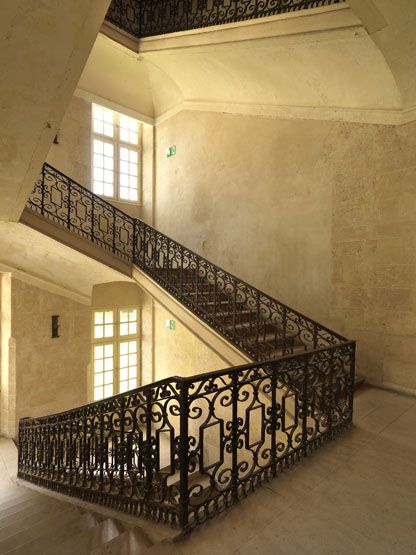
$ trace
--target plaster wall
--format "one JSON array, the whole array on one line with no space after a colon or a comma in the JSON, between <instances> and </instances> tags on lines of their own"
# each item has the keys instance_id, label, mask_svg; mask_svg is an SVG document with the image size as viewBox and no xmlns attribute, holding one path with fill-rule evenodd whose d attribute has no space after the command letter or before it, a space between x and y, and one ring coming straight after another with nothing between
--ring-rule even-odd
<instances>
[{"instance_id":1,"label":"plaster wall","mask_svg":"<svg viewBox=\"0 0 416 555\"><path fill-rule=\"evenodd\" d=\"M154 380L160 380L172 376L193 376L200 373L221 369L229 366L205 344L199 339L171 314L155 302L154 311ZM173 319L175 322L175 329L173 330L167 328L165 323L166 319Z\"/></svg>"},{"instance_id":2,"label":"plaster wall","mask_svg":"<svg viewBox=\"0 0 416 555\"><path fill-rule=\"evenodd\" d=\"M16 401L16 418L43 416L87 403L87 367L90 356L90 307L16 279L12 279L12 334L16 342ZM57 313L60 317L59 338L51 339L51 317Z\"/></svg>"},{"instance_id":3,"label":"plaster wall","mask_svg":"<svg viewBox=\"0 0 416 555\"><path fill-rule=\"evenodd\" d=\"M323 121L277 120L225 114L182 112L156 127L156 169L155 224L160 230L245 280L308 315L358 340L358 369L371 382L416 389L416 188L416 124L396 127ZM165 149L175 143L177 155L166 159Z\"/></svg>"},{"instance_id":4,"label":"plaster wall","mask_svg":"<svg viewBox=\"0 0 416 555\"><path fill-rule=\"evenodd\" d=\"M0 146L0 220L18 219L43 163L57 128L73 93L107 10L110 0L41 0L15 0L0 3L0 73L1 77L0 104L1 137Z\"/></svg>"}]
</instances>

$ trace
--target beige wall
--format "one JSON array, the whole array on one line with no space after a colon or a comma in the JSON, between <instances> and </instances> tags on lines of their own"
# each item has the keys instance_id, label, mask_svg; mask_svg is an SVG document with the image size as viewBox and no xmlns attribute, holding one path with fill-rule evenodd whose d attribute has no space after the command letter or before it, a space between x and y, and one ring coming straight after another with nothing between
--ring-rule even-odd
<instances>
[{"instance_id":1,"label":"beige wall","mask_svg":"<svg viewBox=\"0 0 416 555\"><path fill-rule=\"evenodd\" d=\"M44 161L50 145L79 79L111 0L43 0L14 0L0 3L0 73L1 77L0 98L1 139L0 144L0 220L18 220Z\"/></svg>"},{"instance_id":2,"label":"beige wall","mask_svg":"<svg viewBox=\"0 0 416 555\"><path fill-rule=\"evenodd\" d=\"M314 318L358 340L358 370L371 381L416 389L416 124L396 127L321 121L287 121L209 113L183 112L156 127L157 150L155 211L156 225L159 229L247 281ZM177 147L177 156L166 158L165 149L175 143Z\"/></svg>"},{"instance_id":3,"label":"beige wall","mask_svg":"<svg viewBox=\"0 0 416 555\"><path fill-rule=\"evenodd\" d=\"M229 366L217 355L172 315L155 302L154 313L154 380L160 380L172 376L192 376L201 373L220 369ZM166 319L173 319L175 322L175 330L167 329L165 323Z\"/></svg>"},{"instance_id":4,"label":"beige wall","mask_svg":"<svg viewBox=\"0 0 416 555\"><path fill-rule=\"evenodd\" d=\"M16 279L12 279L12 335L16 341L17 407L16 418L41 416L75 407L84 404L87 400L87 367L90 357L90 307L38 288ZM51 316L56 314L60 316L59 338L51 339Z\"/></svg>"}]
</instances>

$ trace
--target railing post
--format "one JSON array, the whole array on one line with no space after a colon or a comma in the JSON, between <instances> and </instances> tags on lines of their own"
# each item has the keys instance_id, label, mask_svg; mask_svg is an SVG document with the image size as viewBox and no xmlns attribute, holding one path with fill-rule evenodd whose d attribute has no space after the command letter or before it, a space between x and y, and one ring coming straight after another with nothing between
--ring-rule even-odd
<instances>
[{"instance_id":1,"label":"railing post","mask_svg":"<svg viewBox=\"0 0 416 555\"><path fill-rule=\"evenodd\" d=\"M67 222L67 227L69 231L71 223L70 217L71 219L71 198L72 186L69 179L67 180L68 186L68 203Z\"/></svg>"},{"instance_id":2,"label":"railing post","mask_svg":"<svg viewBox=\"0 0 416 555\"><path fill-rule=\"evenodd\" d=\"M146 479L145 486L145 496L146 500L152 500L153 486L153 475L152 452L152 403L152 388L148 387L145 392L146 402L146 431L145 454L144 462ZM145 507L145 514L149 516L150 512L149 507Z\"/></svg>"},{"instance_id":3,"label":"railing post","mask_svg":"<svg viewBox=\"0 0 416 555\"><path fill-rule=\"evenodd\" d=\"M179 382L180 394L180 429L179 452L179 469L180 473L179 500L179 524L183 531L187 529L189 525L188 520L188 506L189 502L188 483L189 455L188 423L189 415L189 389L188 382L185 380Z\"/></svg>"},{"instance_id":4,"label":"railing post","mask_svg":"<svg viewBox=\"0 0 416 555\"><path fill-rule=\"evenodd\" d=\"M125 483L124 475L125 473L125 452L126 448L125 443L125 398L123 395L120 399L120 426L119 439L118 450L119 458L118 456L119 475L119 479L120 483L119 488L119 493L122 497L124 495Z\"/></svg>"},{"instance_id":5,"label":"railing post","mask_svg":"<svg viewBox=\"0 0 416 555\"><path fill-rule=\"evenodd\" d=\"M355 371L355 366L356 348L356 344L355 342L350 346L352 350L350 364L350 373L349 396L348 404L349 408L349 420L352 424L353 410L354 391Z\"/></svg>"},{"instance_id":6,"label":"railing post","mask_svg":"<svg viewBox=\"0 0 416 555\"><path fill-rule=\"evenodd\" d=\"M232 371L232 415L231 438L232 472L231 479L232 481L231 486L231 490L233 502L238 501L238 435L239 431L238 414L238 371Z\"/></svg>"},{"instance_id":7,"label":"railing post","mask_svg":"<svg viewBox=\"0 0 416 555\"><path fill-rule=\"evenodd\" d=\"M303 370L302 391L301 401L302 407L302 453L305 458L307 456L308 436L308 428L307 424L308 412L308 357L305 357L305 361Z\"/></svg>"},{"instance_id":8,"label":"railing post","mask_svg":"<svg viewBox=\"0 0 416 555\"><path fill-rule=\"evenodd\" d=\"M258 290L256 292L256 360L259 360L259 346L260 326L260 294Z\"/></svg>"},{"instance_id":9,"label":"railing post","mask_svg":"<svg viewBox=\"0 0 416 555\"><path fill-rule=\"evenodd\" d=\"M112 206L113 227L112 240L112 252L115 253L116 249L116 211L114 206Z\"/></svg>"},{"instance_id":10,"label":"railing post","mask_svg":"<svg viewBox=\"0 0 416 555\"><path fill-rule=\"evenodd\" d=\"M103 491L104 473L104 405L101 403L99 407L99 491L101 492Z\"/></svg>"},{"instance_id":11,"label":"railing post","mask_svg":"<svg viewBox=\"0 0 416 555\"><path fill-rule=\"evenodd\" d=\"M277 429L277 385L277 375L278 369L276 364L272 364L271 371L271 413L270 422L271 444L271 465L272 477L275 477L277 474L277 443L276 439Z\"/></svg>"},{"instance_id":12,"label":"railing post","mask_svg":"<svg viewBox=\"0 0 416 555\"><path fill-rule=\"evenodd\" d=\"M132 252L131 259L132 263L136 263L138 256L136 258L137 244L137 236L138 230L137 232L138 224L138 220L135 218L133 221L133 233L132 248Z\"/></svg>"},{"instance_id":13,"label":"railing post","mask_svg":"<svg viewBox=\"0 0 416 555\"><path fill-rule=\"evenodd\" d=\"M330 353L330 362L329 367L330 369L328 377L329 382L327 388L328 386L326 397L327 409L327 413L328 427L327 434L332 440L333 436L333 427L332 423L333 411L333 376L334 358L334 354L333 349Z\"/></svg>"},{"instance_id":14,"label":"railing post","mask_svg":"<svg viewBox=\"0 0 416 555\"><path fill-rule=\"evenodd\" d=\"M282 356L286 355L286 341L287 321L287 309L284 305L282 312Z\"/></svg>"},{"instance_id":15,"label":"railing post","mask_svg":"<svg viewBox=\"0 0 416 555\"><path fill-rule=\"evenodd\" d=\"M41 214L44 215L45 195L45 166L44 164L42 168L41 187Z\"/></svg>"},{"instance_id":16,"label":"railing post","mask_svg":"<svg viewBox=\"0 0 416 555\"><path fill-rule=\"evenodd\" d=\"M91 197L92 198L91 213L91 242L94 243L94 226L95 208L95 199L93 194Z\"/></svg>"}]
</instances>

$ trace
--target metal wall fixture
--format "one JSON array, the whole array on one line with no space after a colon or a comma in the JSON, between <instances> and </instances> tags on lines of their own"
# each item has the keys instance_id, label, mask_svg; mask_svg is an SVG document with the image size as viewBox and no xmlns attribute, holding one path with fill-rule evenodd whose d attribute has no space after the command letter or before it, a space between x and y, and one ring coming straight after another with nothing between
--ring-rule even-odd
<instances>
[{"instance_id":1,"label":"metal wall fixture","mask_svg":"<svg viewBox=\"0 0 416 555\"><path fill-rule=\"evenodd\" d=\"M125 214L46 163L27 206L42 216L85 238L139 267L198 316L257 362L188 378L174 377L94 403L55 415L20 421L18 474L20 478L54 490L131 513L174 524L187 531L225 509L348 427L352 423L355 362L355 343L347 339L265 294L144 223Z\"/></svg>"},{"instance_id":2,"label":"metal wall fixture","mask_svg":"<svg viewBox=\"0 0 416 555\"><path fill-rule=\"evenodd\" d=\"M342 3L346 0L113 0L106 15L106 20L128 33L136 37L141 38L181 31L254 19L295 11Z\"/></svg>"},{"instance_id":3,"label":"metal wall fixture","mask_svg":"<svg viewBox=\"0 0 416 555\"><path fill-rule=\"evenodd\" d=\"M54 338L59 338L59 315L52 315L51 318L51 337Z\"/></svg>"}]
</instances>

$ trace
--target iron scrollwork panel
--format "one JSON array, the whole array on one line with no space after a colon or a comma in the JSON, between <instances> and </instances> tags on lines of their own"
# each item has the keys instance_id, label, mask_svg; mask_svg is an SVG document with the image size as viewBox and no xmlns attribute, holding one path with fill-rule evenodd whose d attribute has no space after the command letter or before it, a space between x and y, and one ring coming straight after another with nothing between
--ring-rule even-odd
<instances>
[{"instance_id":1,"label":"iron scrollwork panel","mask_svg":"<svg viewBox=\"0 0 416 555\"><path fill-rule=\"evenodd\" d=\"M344 0L206 0L113 0L106 16L106 20L132 35L139 38L165 34L192 29L224 24L276 15L287 12L314 8L343 2Z\"/></svg>"}]
</instances>

